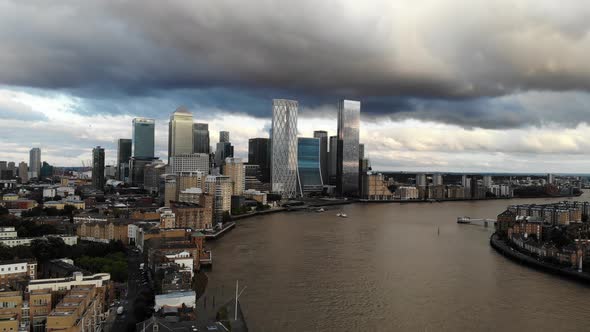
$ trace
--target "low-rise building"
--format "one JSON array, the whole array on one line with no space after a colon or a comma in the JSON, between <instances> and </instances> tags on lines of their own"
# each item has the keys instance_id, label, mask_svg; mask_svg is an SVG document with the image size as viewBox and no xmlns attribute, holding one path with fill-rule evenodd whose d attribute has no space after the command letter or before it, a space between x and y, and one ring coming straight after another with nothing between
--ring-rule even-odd
<instances>
[{"instance_id":1,"label":"low-rise building","mask_svg":"<svg viewBox=\"0 0 590 332\"><path fill-rule=\"evenodd\" d=\"M10 287L16 289L21 288L20 286L31 280L36 279L37 273L37 262L33 259L21 259L17 260L0 261L0 288Z\"/></svg>"},{"instance_id":2,"label":"low-rise building","mask_svg":"<svg viewBox=\"0 0 590 332\"><path fill-rule=\"evenodd\" d=\"M66 245L76 245L78 242L78 237L74 235L62 235L56 234L54 235L47 235L42 237L26 238L0 238L0 244L10 247L21 246L30 246L31 242L35 240L46 240L51 237L58 237L62 239Z\"/></svg>"},{"instance_id":3,"label":"low-rise building","mask_svg":"<svg viewBox=\"0 0 590 332\"><path fill-rule=\"evenodd\" d=\"M108 287L110 283L111 277L109 273L99 273L92 275L85 276L79 272L75 272L72 277L59 278L41 279L31 280L27 288L29 292L37 290L49 289L53 292L69 290L73 287L78 286L85 286L92 285L96 287Z\"/></svg>"},{"instance_id":4,"label":"low-rise building","mask_svg":"<svg viewBox=\"0 0 590 332\"><path fill-rule=\"evenodd\" d=\"M104 296L98 288L94 286L75 286L69 291L56 306L47 317L46 332L58 331L62 332L97 331L101 330L101 324L104 319L105 305L104 300Z\"/></svg>"}]
</instances>

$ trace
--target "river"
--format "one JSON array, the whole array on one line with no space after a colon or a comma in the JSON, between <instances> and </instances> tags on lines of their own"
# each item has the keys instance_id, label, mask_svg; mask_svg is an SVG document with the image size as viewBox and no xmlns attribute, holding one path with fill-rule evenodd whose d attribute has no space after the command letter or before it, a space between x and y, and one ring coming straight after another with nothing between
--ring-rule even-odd
<instances>
[{"instance_id":1,"label":"river","mask_svg":"<svg viewBox=\"0 0 590 332\"><path fill-rule=\"evenodd\" d=\"M545 331L585 331L590 330L589 287L519 265L496 253L487 242L492 231L481 226L456 224L457 216L494 218L510 204L543 203L564 199L514 199L504 200L461 202L389 204L353 204L332 209L322 213L299 212L268 215L241 221L234 230L218 241L209 243L214 255L214 268L209 274L208 298L229 298L234 291L236 278L246 288L239 300L251 331ZM336 217L337 211L344 211L349 217L345 219ZM577 200L590 200L590 196L586 193Z\"/></svg>"}]
</instances>

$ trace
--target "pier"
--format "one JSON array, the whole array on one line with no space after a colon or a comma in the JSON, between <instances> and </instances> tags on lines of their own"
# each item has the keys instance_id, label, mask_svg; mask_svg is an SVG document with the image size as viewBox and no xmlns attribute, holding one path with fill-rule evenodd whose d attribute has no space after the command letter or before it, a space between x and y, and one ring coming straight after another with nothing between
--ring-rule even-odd
<instances>
[{"instance_id":1,"label":"pier","mask_svg":"<svg viewBox=\"0 0 590 332\"><path fill-rule=\"evenodd\" d=\"M207 240L213 240L218 238L225 234L228 231L234 228L236 224L235 222L229 222L231 223L226 223L222 228L214 232L206 232L208 233L203 232Z\"/></svg>"},{"instance_id":2,"label":"pier","mask_svg":"<svg viewBox=\"0 0 590 332\"><path fill-rule=\"evenodd\" d=\"M458 224L462 224L477 225L487 227L491 226L495 227L497 221L494 219L475 218L465 217L459 217L457 218L457 222Z\"/></svg>"}]
</instances>

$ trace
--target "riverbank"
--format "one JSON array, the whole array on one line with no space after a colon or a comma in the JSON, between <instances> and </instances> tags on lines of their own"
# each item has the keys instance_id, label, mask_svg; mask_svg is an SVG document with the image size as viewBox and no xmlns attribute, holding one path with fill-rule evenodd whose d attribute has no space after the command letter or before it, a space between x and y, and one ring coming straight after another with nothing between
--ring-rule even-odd
<instances>
[{"instance_id":1,"label":"riverbank","mask_svg":"<svg viewBox=\"0 0 590 332\"><path fill-rule=\"evenodd\" d=\"M510 200L513 199L531 199L572 198L576 198L582 196L580 195L569 195L547 196L525 196L503 197L481 198L474 198L452 199L444 198L446 199L432 199L426 200L422 199L404 200L399 199L389 200L377 200L359 199L358 202L365 203L431 203L454 202L484 201Z\"/></svg>"},{"instance_id":2,"label":"riverbank","mask_svg":"<svg viewBox=\"0 0 590 332\"><path fill-rule=\"evenodd\" d=\"M507 244L495 233L490 238L490 244L497 252L510 259L524 265L553 274L561 276L590 285L590 273L584 272L578 272L577 270L560 266L537 260L536 258L515 250Z\"/></svg>"}]
</instances>

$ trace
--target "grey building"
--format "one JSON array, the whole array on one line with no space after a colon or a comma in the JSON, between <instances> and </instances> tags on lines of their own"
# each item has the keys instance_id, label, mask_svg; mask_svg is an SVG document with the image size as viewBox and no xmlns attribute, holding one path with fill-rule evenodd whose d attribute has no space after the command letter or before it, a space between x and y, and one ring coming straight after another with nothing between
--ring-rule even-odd
<instances>
[{"instance_id":1,"label":"grey building","mask_svg":"<svg viewBox=\"0 0 590 332\"><path fill-rule=\"evenodd\" d=\"M253 165L259 165L260 177L257 178L262 182L267 183L271 182L270 181L270 140L267 138L250 138L248 144L248 164Z\"/></svg>"},{"instance_id":2,"label":"grey building","mask_svg":"<svg viewBox=\"0 0 590 332\"><path fill-rule=\"evenodd\" d=\"M210 137L207 123L193 123L193 153L203 153L210 154Z\"/></svg>"},{"instance_id":3,"label":"grey building","mask_svg":"<svg viewBox=\"0 0 590 332\"><path fill-rule=\"evenodd\" d=\"M337 190L340 195L355 197L359 195L359 146L360 116L361 104L359 101L343 100L339 102L338 113L338 142L337 165Z\"/></svg>"},{"instance_id":4,"label":"grey building","mask_svg":"<svg viewBox=\"0 0 590 332\"><path fill-rule=\"evenodd\" d=\"M127 164L129 161L129 159L132 155L132 140L128 139L120 138L117 142L117 180L124 181L126 176L129 174L125 174L125 168L120 166L123 164Z\"/></svg>"},{"instance_id":5,"label":"grey building","mask_svg":"<svg viewBox=\"0 0 590 332\"><path fill-rule=\"evenodd\" d=\"M323 183L321 174L320 155L320 138L310 138L298 137L298 170L297 175L299 192L301 196L305 196L311 193L321 193L323 188Z\"/></svg>"},{"instance_id":6,"label":"grey building","mask_svg":"<svg viewBox=\"0 0 590 332\"><path fill-rule=\"evenodd\" d=\"M30 151L30 160L29 164L30 178L36 177L40 177L41 167L41 152L40 148L32 148Z\"/></svg>"},{"instance_id":7,"label":"grey building","mask_svg":"<svg viewBox=\"0 0 590 332\"><path fill-rule=\"evenodd\" d=\"M219 142L222 143L229 143L230 141L230 133L227 131L220 131L219 134Z\"/></svg>"},{"instance_id":8,"label":"grey building","mask_svg":"<svg viewBox=\"0 0 590 332\"><path fill-rule=\"evenodd\" d=\"M26 162L20 162L18 168L18 174L21 180L21 183L25 183L28 182L28 166Z\"/></svg>"},{"instance_id":9,"label":"grey building","mask_svg":"<svg viewBox=\"0 0 590 332\"><path fill-rule=\"evenodd\" d=\"M153 158L155 149L155 120L146 118L135 118L132 123L133 125L133 149L132 153L133 157L140 158Z\"/></svg>"},{"instance_id":10,"label":"grey building","mask_svg":"<svg viewBox=\"0 0 590 332\"><path fill-rule=\"evenodd\" d=\"M272 191L280 194L285 198L294 198L297 194L297 127L298 105L298 101L279 99L273 99L272 123L271 150L271 175Z\"/></svg>"},{"instance_id":11,"label":"grey building","mask_svg":"<svg viewBox=\"0 0 590 332\"><path fill-rule=\"evenodd\" d=\"M326 131L314 131L314 138L318 138L320 140L319 145L320 143L320 166L322 178L325 184L328 180L328 171L329 167L328 162L328 135Z\"/></svg>"},{"instance_id":12,"label":"grey building","mask_svg":"<svg viewBox=\"0 0 590 332\"><path fill-rule=\"evenodd\" d=\"M337 160L338 140L338 136L330 136L329 141L328 164L328 184L332 185L336 185L337 173Z\"/></svg>"},{"instance_id":13,"label":"grey building","mask_svg":"<svg viewBox=\"0 0 590 332\"><path fill-rule=\"evenodd\" d=\"M105 155L104 148L98 146L93 149L92 153L93 157L92 162L92 183L95 188L100 190L104 190L105 180Z\"/></svg>"},{"instance_id":14,"label":"grey building","mask_svg":"<svg viewBox=\"0 0 590 332\"><path fill-rule=\"evenodd\" d=\"M220 142L216 144L215 162L216 166L220 166L224 164L225 158L232 157L233 157L234 153L234 148L231 144L230 142Z\"/></svg>"}]
</instances>

